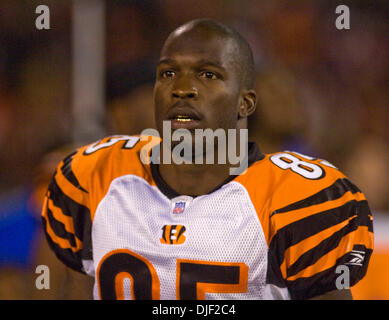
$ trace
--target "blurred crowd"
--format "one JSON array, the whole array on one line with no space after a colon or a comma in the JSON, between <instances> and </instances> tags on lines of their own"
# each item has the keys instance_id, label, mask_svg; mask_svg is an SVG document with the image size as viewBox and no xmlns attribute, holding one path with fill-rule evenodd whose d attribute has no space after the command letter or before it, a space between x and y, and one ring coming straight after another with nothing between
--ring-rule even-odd
<instances>
[{"instance_id":1,"label":"blurred crowd","mask_svg":"<svg viewBox=\"0 0 389 320\"><path fill-rule=\"evenodd\" d=\"M389 152L388 148L389 134L389 45L388 28L389 4L387 0L366 1L362 0L341 1L350 7L351 21L349 30L338 30L335 26L337 1L327 0L316 1L312 0L293 1L253 0L117 0L105 2L106 54L105 66L106 82L105 100L106 112L104 127L107 134L138 134L142 129L154 127L152 93L155 67L161 47L167 35L180 24L195 18L214 18L235 28L247 39L253 49L256 66L257 111L249 120L249 137L257 141L263 152L268 153L283 150L292 150L328 160L339 168L366 194L373 211L389 217ZM53 296L48 293L34 295L21 283L17 284L23 273L30 279L32 267L37 265L37 256L48 249L40 249L42 236L39 214L42 196L56 164L70 150L82 142L72 139L72 1L1 0L0 5L0 267L7 271L0 274L0 281L8 279L6 286L0 284L0 298L66 298L66 296ZM36 30L35 25L35 7L44 3L50 7L50 30ZM54 286L62 287L67 281L67 271L58 273ZM46 253L43 264L54 265L55 258ZM75 297L88 297L89 288L81 288ZM32 280L25 280L30 288L34 285Z\"/></svg>"}]
</instances>

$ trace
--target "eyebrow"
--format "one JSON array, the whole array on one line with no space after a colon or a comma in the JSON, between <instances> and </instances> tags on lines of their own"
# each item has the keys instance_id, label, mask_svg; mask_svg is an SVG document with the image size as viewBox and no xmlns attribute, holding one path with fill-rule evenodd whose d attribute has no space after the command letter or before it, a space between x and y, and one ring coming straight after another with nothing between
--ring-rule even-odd
<instances>
[{"instance_id":1,"label":"eyebrow","mask_svg":"<svg viewBox=\"0 0 389 320\"><path fill-rule=\"evenodd\" d=\"M224 70L225 69L222 65L221 63L217 62L204 59L202 59L197 62L198 65L211 66Z\"/></svg>"},{"instance_id":2,"label":"eyebrow","mask_svg":"<svg viewBox=\"0 0 389 320\"><path fill-rule=\"evenodd\" d=\"M211 66L222 70L225 71L225 68L218 62L205 59L201 59L198 61L196 61L196 65L201 66ZM158 66L162 64L164 64L177 65L177 64L176 60L169 58L164 58L166 59L161 59L158 64Z\"/></svg>"},{"instance_id":3,"label":"eyebrow","mask_svg":"<svg viewBox=\"0 0 389 320\"><path fill-rule=\"evenodd\" d=\"M161 59L158 64L158 65L163 64L176 64L175 60L173 59L167 58L165 59Z\"/></svg>"}]
</instances>

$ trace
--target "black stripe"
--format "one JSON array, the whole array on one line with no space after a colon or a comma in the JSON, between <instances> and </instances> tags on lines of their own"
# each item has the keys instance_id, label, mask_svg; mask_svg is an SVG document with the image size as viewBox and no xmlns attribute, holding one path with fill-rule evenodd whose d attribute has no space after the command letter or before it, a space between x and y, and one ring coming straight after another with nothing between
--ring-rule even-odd
<instances>
[{"instance_id":1,"label":"black stripe","mask_svg":"<svg viewBox=\"0 0 389 320\"><path fill-rule=\"evenodd\" d=\"M314 276L305 278L299 278L293 281L286 281L292 299L309 299L337 289L336 286L336 279L342 274L336 273L338 266L343 265L348 267L350 278L350 287L354 285L365 276L370 258L373 250L360 245L354 245L353 250L365 251L364 262L362 266L347 265L346 263L350 260L350 253L347 253L338 259L337 258L336 264L332 267L316 274Z\"/></svg>"},{"instance_id":2,"label":"black stripe","mask_svg":"<svg viewBox=\"0 0 389 320\"><path fill-rule=\"evenodd\" d=\"M369 219L370 211L366 200L359 201L351 200L341 206L315 214L294 222L280 229L273 238L268 249L272 250L277 257L280 265L284 259L284 253L289 247L317 233L340 223L357 214L361 220Z\"/></svg>"},{"instance_id":3,"label":"black stripe","mask_svg":"<svg viewBox=\"0 0 389 320\"><path fill-rule=\"evenodd\" d=\"M68 240L70 242L71 246L76 247L76 243L75 236L74 234L67 231L66 232L65 226L63 223L57 220L53 217L52 211L48 208L47 209L47 215L50 227L58 237Z\"/></svg>"},{"instance_id":4,"label":"black stripe","mask_svg":"<svg viewBox=\"0 0 389 320\"><path fill-rule=\"evenodd\" d=\"M361 190L348 179L346 178L344 179L343 180L343 181L345 184L353 194L358 193L356 192L361 192Z\"/></svg>"},{"instance_id":5,"label":"black stripe","mask_svg":"<svg viewBox=\"0 0 389 320\"><path fill-rule=\"evenodd\" d=\"M345 226L341 229L335 232L329 237L321 242L320 244L313 248L307 251L299 257L297 261L288 268L287 273L287 277L293 276L302 270L315 263L326 254L337 247L342 239L348 234L358 229L359 226L366 226L372 222L368 223L370 219L366 219L365 218L363 222L359 217L355 217Z\"/></svg>"},{"instance_id":6,"label":"black stripe","mask_svg":"<svg viewBox=\"0 0 389 320\"><path fill-rule=\"evenodd\" d=\"M71 164L74 156L77 152L77 149L76 151L69 155L63 160L63 164L60 169L62 173L70 183L76 187L84 192L88 193L88 191L83 188L80 184L78 180L74 174L71 167Z\"/></svg>"},{"instance_id":7,"label":"black stripe","mask_svg":"<svg viewBox=\"0 0 389 320\"><path fill-rule=\"evenodd\" d=\"M166 239L165 232L166 234L166 226L167 228L166 224L164 227L163 225L162 231L163 229L162 236L162 237L165 243L167 242Z\"/></svg>"},{"instance_id":8,"label":"black stripe","mask_svg":"<svg viewBox=\"0 0 389 320\"><path fill-rule=\"evenodd\" d=\"M50 199L53 201L54 205L62 209L64 215L69 216L75 216L80 215L82 216L87 214L90 218L90 213L89 208L75 201L64 193L57 183L55 179L52 179L48 189L50 193Z\"/></svg>"},{"instance_id":9,"label":"black stripe","mask_svg":"<svg viewBox=\"0 0 389 320\"><path fill-rule=\"evenodd\" d=\"M283 261L279 262L278 256L274 250L268 250L268 263L266 279L266 283L272 284L282 288L286 287L286 284L281 272L280 267L280 263Z\"/></svg>"},{"instance_id":10,"label":"black stripe","mask_svg":"<svg viewBox=\"0 0 389 320\"><path fill-rule=\"evenodd\" d=\"M46 231L46 221L42 216L42 222L45 233L46 238L49 245L56 255L64 264L70 268L79 272L84 273L82 269L82 264L80 251L76 252L73 252L73 251L69 249L65 249L61 248L58 244L54 243Z\"/></svg>"},{"instance_id":11,"label":"black stripe","mask_svg":"<svg viewBox=\"0 0 389 320\"><path fill-rule=\"evenodd\" d=\"M279 209L275 210L271 215L272 216L276 214L283 213L290 211L304 208L340 198L347 192L350 191L354 194L361 191L356 187L353 183L346 178L344 179L338 179L330 186L309 197L291 204Z\"/></svg>"},{"instance_id":12,"label":"black stripe","mask_svg":"<svg viewBox=\"0 0 389 320\"><path fill-rule=\"evenodd\" d=\"M178 240L181 236L186 230L185 226L182 226L177 236L177 242Z\"/></svg>"},{"instance_id":13,"label":"black stripe","mask_svg":"<svg viewBox=\"0 0 389 320\"><path fill-rule=\"evenodd\" d=\"M69 197L65 194L63 192L54 179L52 179L48 189L50 192L50 198L55 206L61 208L63 214L67 216L72 217L74 225L75 234L83 243L83 257L87 259L92 257L91 227L92 224L90 211L88 207L80 204Z\"/></svg>"}]
</instances>

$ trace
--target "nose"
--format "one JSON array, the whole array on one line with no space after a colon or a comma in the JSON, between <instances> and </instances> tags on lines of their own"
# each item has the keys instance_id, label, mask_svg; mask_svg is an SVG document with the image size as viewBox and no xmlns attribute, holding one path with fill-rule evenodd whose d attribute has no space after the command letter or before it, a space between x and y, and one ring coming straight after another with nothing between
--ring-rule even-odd
<instances>
[{"instance_id":1,"label":"nose","mask_svg":"<svg viewBox=\"0 0 389 320\"><path fill-rule=\"evenodd\" d=\"M172 91L172 95L174 98L189 99L196 99L198 96L198 90L192 85L191 85L189 81L178 81Z\"/></svg>"},{"instance_id":2,"label":"nose","mask_svg":"<svg viewBox=\"0 0 389 320\"><path fill-rule=\"evenodd\" d=\"M198 93L196 89L194 88L190 88L192 89L185 89L187 90L180 89L174 90L172 93L173 97L176 98L180 98L184 99L187 98L191 99L195 99L198 97Z\"/></svg>"}]
</instances>

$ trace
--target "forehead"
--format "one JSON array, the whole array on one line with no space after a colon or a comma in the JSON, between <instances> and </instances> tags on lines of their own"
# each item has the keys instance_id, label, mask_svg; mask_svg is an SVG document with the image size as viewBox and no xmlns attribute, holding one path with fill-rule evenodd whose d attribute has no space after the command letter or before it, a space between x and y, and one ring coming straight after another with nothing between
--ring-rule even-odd
<instances>
[{"instance_id":1,"label":"forehead","mask_svg":"<svg viewBox=\"0 0 389 320\"><path fill-rule=\"evenodd\" d=\"M202 61L209 61L219 65L225 68L231 67L234 63L236 55L236 46L232 39L215 34L202 32L198 32L194 33L188 33L173 35L166 41L161 53L161 60L169 59L181 61L195 62Z\"/></svg>"}]
</instances>

